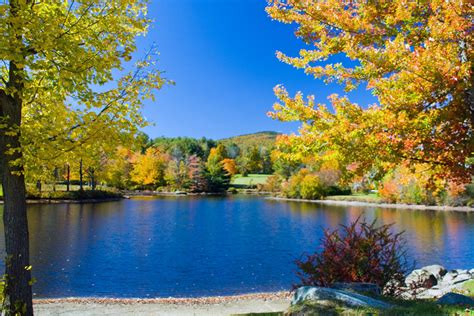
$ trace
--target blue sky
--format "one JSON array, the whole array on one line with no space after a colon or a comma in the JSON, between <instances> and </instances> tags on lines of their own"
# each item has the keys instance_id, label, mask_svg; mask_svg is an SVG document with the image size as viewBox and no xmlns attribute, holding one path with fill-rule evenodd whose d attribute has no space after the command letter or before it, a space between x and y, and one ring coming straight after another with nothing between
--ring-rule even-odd
<instances>
[{"instance_id":1,"label":"blue sky","mask_svg":"<svg viewBox=\"0 0 474 316\"><path fill-rule=\"evenodd\" d=\"M259 131L270 130L286 133L296 131L298 125L294 123L282 123L268 118L266 114L271 108L276 99L273 93L273 87L278 84L283 84L292 94L299 90L306 94L314 94L318 102L327 102L327 96L332 93L344 94L342 88L333 84L327 85L276 59L275 52L279 50L294 56L304 44L293 35L294 26L272 21L265 12L266 0L153 0L149 8L149 15L154 21L146 38L139 39L138 44L139 53L145 51L155 42L160 52L159 67L166 72L164 76L176 82L176 86L169 86L156 93L156 102L146 104L144 115L155 124L144 131L152 137L163 136L180 136L205 137L217 139ZM349 94L351 100L362 105L375 102L369 92L362 89Z\"/></svg>"}]
</instances>

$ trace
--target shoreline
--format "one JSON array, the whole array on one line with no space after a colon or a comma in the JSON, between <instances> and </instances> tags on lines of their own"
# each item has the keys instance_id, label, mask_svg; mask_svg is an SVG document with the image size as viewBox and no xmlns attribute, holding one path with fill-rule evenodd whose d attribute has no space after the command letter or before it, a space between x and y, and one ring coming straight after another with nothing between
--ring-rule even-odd
<instances>
[{"instance_id":1,"label":"shoreline","mask_svg":"<svg viewBox=\"0 0 474 316\"><path fill-rule=\"evenodd\" d=\"M125 199L121 197L114 197L114 198L92 199L27 199L26 202L28 204L74 204L93 203L110 202L119 201L123 199ZM4 199L0 200L0 205L4 203Z\"/></svg>"},{"instance_id":2,"label":"shoreline","mask_svg":"<svg viewBox=\"0 0 474 316\"><path fill-rule=\"evenodd\" d=\"M264 313L283 312L289 308L292 295L288 292L274 292L272 293L259 293L225 296L189 298L87 298L80 298L34 299L33 304L35 315L43 316L64 315L80 316L97 315L132 315L137 316L160 315L173 316L196 315L231 315L253 313Z\"/></svg>"},{"instance_id":3,"label":"shoreline","mask_svg":"<svg viewBox=\"0 0 474 316\"><path fill-rule=\"evenodd\" d=\"M467 213L474 212L474 207L462 206L440 206L432 205L434 206L427 205L405 204L377 203L369 202L352 201L332 200L319 200L297 199L292 198L270 197L266 197L265 199L277 201L298 202L312 203L319 204L333 205L350 206L363 206L376 207L389 208L400 209L423 210L446 211L459 212L463 212Z\"/></svg>"},{"instance_id":4,"label":"shoreline","mask_svg":"<svg viewBox=\"0 0 474 316\"><path fill-rule=\"evenodd\" d=\"M266 301L281 300L290 300L292 296L291 291L280 291L276 292L266 292L243 294L219 296L187 297L169 297L147 298L124 298L102 297L75 297L53 298L38 298L33 300L34 304L55 304L62 303L85 304L119 304L123 305L138 304L163 304L186 305L208 305L253 300L262 300Z\"/></svg>"}]
</instances>

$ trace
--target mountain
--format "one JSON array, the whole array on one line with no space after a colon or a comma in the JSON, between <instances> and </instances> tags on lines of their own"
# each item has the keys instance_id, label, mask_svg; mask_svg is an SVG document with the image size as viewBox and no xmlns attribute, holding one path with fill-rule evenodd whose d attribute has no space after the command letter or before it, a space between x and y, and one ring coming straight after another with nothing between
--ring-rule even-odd
<instances>
[{"instance_id":1,"label":"mountain","mask_svg":"<svg viewBox=\"0 0 474 316\"><path fill-rule=\"evenodd\" d=\"M247 150L247 148L255 146L269 148L273 147L274 144L277 137L280 133L272 131L263 131L258 133L247 134L231 137L219 140L218 142L222 143L226 145L233 143L237 144L243 151Z\"/></svg>"}]
</instances>

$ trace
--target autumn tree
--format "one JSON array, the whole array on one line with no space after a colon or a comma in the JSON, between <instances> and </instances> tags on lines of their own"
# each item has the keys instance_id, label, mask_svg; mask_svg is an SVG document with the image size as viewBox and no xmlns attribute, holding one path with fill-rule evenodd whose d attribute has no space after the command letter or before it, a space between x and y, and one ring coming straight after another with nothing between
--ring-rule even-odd
<instances>
[{"instance_id":1,"label":"autumn tree","mask_svg":"<svg viewBox=\"0 0 474 316\"><path fill-rule=\"evenodd\" d=\"M225 148L223 145L219 145L215 148L211 148L206 164L205 173L209 190L209 191L214 192L218 192L227 189L230 181L230 177L224 168L223 163L224 158L225 160Z\"/></svg>"},{"instance_id":2,"label":"autumn tree","mask_svg":"<svg viewBox=\"0 0 474 316\"><path fill-rule=\"evenodd\" d=\"M151 147L146 150L144 154L136 153L132 158L132 169L130 173L131 181L143 187L154 189L165 184L165 176L168 164L170 160L168 155L159 151L161 150Z\"/></svg>"},{"instance_id":3,"label":"autumn tree","mask_svg":"<svg viewBox=\"0 0 474 316\"><path fill-rule=\"evenodd\" d=\"M2 181L4 196L4 218L6 253L6 307L9 313L33 315L29 250L24 166L26 162L71 152L80 146L92 142L104 142L114 139L109 137L133 132L145 123L139 111L143 100L152 96L153 90L161 87L165 82L154 66L154 49L130 72L118 78L123 63L129 61L134 50L136 36L145 34L149 21L146 17L147 2L138 0L116 1L53 1L11 0L0 3L0 28L2 35L0 39L0 142Z\"/></svg>"},{"instance_id":4,"label":"autumn tree","mask_svg":"<svg viewBox=\"0 0 474 316\"><path fill-rule=\"evenodd\" d=\"M438 171L433 176L469 181L474 167L466 161L474 152L473 126L474 122L474 104L472 88L472 4L468 1L329 1L269 0L267 11L272 18L284 23L292 23L298 26L294 34L306 44L296 57L288 56L281 52L276 53L279 59L318 79L343 84L347 92L356 89L360 84L365 85L378 98L378 104L360 106L349 101L347 97L329 96L332 109L324 104L316 104L314 97L304 98L300 91L293 97L281 86L276 86L275 92L280 101L274 105L274 111L270 116L285 121L299 121L303 123L298 134L287 141L292 143L293 153L301 152L310 156L329 151L338 153L337 158L340 166L354 166L353 175L361 175L374 168L386 170L405 161L430 165ZM346 56L339 64L330 62L333 56Z\"/></svg>"},{"instance_id":5,"label":"autumn tree","mask_svg":"<svg viewBox=\"0 0 474 316\"><path fill-rule=\"evenodd\" d=\"M237 165L235 160L230 158L227 158L222 160L222 164L224 169L227 173L227 174L231 176L231 177L238 173Z\"/></svg>"}]
</instances>

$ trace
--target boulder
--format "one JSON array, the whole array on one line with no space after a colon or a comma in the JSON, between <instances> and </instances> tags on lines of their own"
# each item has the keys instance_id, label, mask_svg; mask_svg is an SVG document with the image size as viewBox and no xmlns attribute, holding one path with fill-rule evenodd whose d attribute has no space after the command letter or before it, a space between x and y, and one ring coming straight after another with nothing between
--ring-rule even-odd
<instances>
[{"instance_id":1,"label":"boulder","mask_svg":"<svg viewBox=\"0 0 474 316\"><path fill-rule=\"evenodd\" d=\"M445 274L442 280L442 283L451 284L458 274L455 269Z\"/></svg>"},{"instance_id":2,"label":"boulder","mask_svg":"<svg viewBox=\"0 0 474 316\"><path fill-rule=\"evenodd\" d=\"M447 271L443 266L439 265L429 265L431 266L426 266L420 269L426 271L431 274L438 280L440 280L447 272Z\"/></svg>"},{"instance_id":3,"label":"boulder","mask_svg":"<svg viewBox=\"0 0 474 316\"><path fill-rule=\"evenodd\" d=\"M440 298L437 301L438 304L449 305L463 305L469 307L474 307L474 299L470 297L463 295L451 292L444 295Z\"/></svg>"},{"instance_id":4,"label":"boulder","mask_svg":"<svg viewBox=\"0 0 474 316\"><path fill-rule=\"evenodd\" d=\"M381 290L379 286L377 284L360 282L346 283L340 282L336 282L330 287L335 289L346 290L361 293L372 293L377 295L381 294Z\"/></svg>"},{"instance_id":5,"label":"boulder","mask_svg":"<svg viewBox=\"0 0 474 316\"><path fill-rule=\"evenodd\" d=\"M329 288L305 286L307 287L301 287L296 290L291 303L293 305L307 300L322 301L334 301L345 306L352 307L358 307L381 308L383 309L392 307L391 304L359 294L353 292Z\"/></svg>"},{"instance_id":6,"label":"boulder","mask_svg":"<svg viewBox=\"0 0 474 316\"><path fill-rule=\"evenodd\" d=\"M452 281L452 283L456 284L459 283L464 282L471 279L472 277L470 273L461 273L463 274L458 274Z\"/></svg>"},{"instance_id":7,"label":"boulder","mask_svg":"<svg viewBox=\"0 0 474 316\"><path fill-rule=\"evenodd\" d=\"M416 287L417 288L430 288L437 284L438 282L437 278L431 273L423 269L416 269L411 272L405 279L405 284L410 288Z\"/></svg>"}]
</instances>

